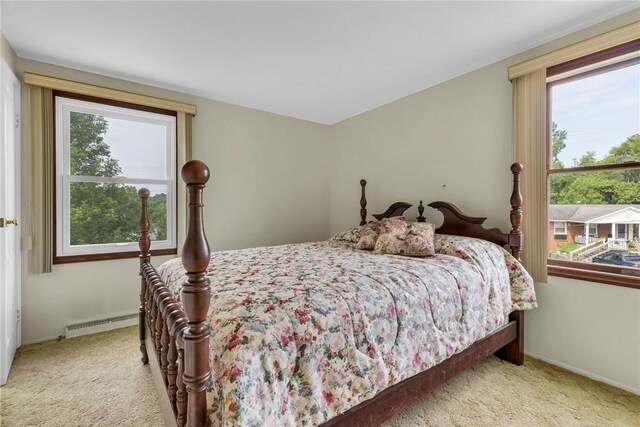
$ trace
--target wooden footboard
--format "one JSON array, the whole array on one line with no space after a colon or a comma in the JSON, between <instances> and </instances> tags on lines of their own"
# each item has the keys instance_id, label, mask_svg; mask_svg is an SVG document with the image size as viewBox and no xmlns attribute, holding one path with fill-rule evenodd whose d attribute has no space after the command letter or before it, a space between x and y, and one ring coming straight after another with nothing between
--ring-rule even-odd
<instances>
[{"instance_id":1,"label":"wooden footboard","mask_svg":"<svg viewBox=\"0 0 640 427\"><path fill-rule=\"evenodd\" d=\"M209 332L206 317L209 308L210 292L209 280L204 276L210 255L208 244L204 235L202 218L203 190L209 178L209 170L203 162L189 161L182 167L182 176L187 186L189 215L188 230L182 253L182 261L187 273L187 280L181 293L182 307L150 262L150 226L147 209L149 190L142 188L138 193L141 199L140 238L140 267L141 285L139 315L140 348L143 363L149 363L149 358L145 341L152 343L152 357L156 357L169 400L178 426L199 427L207 424L206 387L210 377L209 358ZM150 336L145 337L148 329Z\"/></svg>"}]
</instances>

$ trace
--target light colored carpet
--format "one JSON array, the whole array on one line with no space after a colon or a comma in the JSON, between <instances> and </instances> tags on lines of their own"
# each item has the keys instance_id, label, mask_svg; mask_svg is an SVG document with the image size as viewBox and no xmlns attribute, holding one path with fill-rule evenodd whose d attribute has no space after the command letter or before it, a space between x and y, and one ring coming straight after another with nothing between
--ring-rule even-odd
<instances>
[{"instance_id":1,"label":"light colored carpet","mask_svg":"<svg viewBox=\"0 0 640 427\"><path fill-rule=\"evenodd\" d=\"M149 367L140 364L136 328L132 327L100 334L27 346L18 350L7 384L0 389L0 426L162 426L158 402ZM473 369L466 372L385 424L386 427L414 426L573 426L579 425L602 426L640 426L640 397L529 358L524 367L517 367L492 357Z\"/></svg>"}]
</instances>

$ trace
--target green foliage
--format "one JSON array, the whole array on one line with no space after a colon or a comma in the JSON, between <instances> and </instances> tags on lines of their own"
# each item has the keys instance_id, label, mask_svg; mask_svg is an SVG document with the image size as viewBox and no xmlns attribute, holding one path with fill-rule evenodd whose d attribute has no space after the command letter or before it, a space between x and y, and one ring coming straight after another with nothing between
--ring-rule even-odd
<instances>
[{"instance_id":1,"label":"green foliage","mask_svg":"<svg viewBox=\"0 0 640 427\"><path fill-rule=\"evenodd\" d=\"M633 161L640 162L640 134L636 134L631 136L619 146L611 148L609 153L601 162L601 164L613 164Z\"/></svg>"},{"instance_id":2,"label":"green foliage","mask_svg":"<svg viewBox=\"0 0 640 427\"><path fill-rule=\"evenodd\" d=\"M113 177L122 172L116 159L112 159L109 147L104 141L102 135L106 133L108 129L108 122L101 116L85 113L71 112L70 117L70 166L72 175L97 176Z\"/></svg>"},{"instance_id":3,"label":"green foliage","mask_svg":"<svg viewBox=\"0 0 640 427\"><path fill-rule=\"evenodd\" d=\"M561 244L552 252L557 253L569 254L572 251L581 247L581 245L577 243L573 242L568 242L570 243Z\"/></svg>"},{"instance_id":4,"label":"green foliage","mask_svg":"<svg viewBox=\"0 0 640 427\"><path fill-rule=\"evenodd\" d=\"M593 151L589 151L584 155L577 161L574 158L574 167L581 167L594 166L598 164L598 161L596 157L596 153Z\"/></svg>"},{"instance_id":5,"label":"green foliage","mask_svg":"<svg viewBox=\"0 0 640 427\"><path fill-rule=\"evenodd\" d=\"M567 132L563 130L558 130L557 124L553 121L552 126L552 142L551 147L552 151L551 155L552 169L560 169L565 168L563 164L558 158L559 153L566 147ZM550 202L557 204L556 195L559 194L566 185L566 178L562 175L554 175L550 181Z\"/></svg>"},{"instance_id":6,"label":"green foliage","mask_svg":"<svg viewBox=\"0 0 640 427\"><path fill-rule=\"evenodd\" d=\"M550 175L550 203L555 204L640 204L640 170L624 170ZM611 148L608 154L603 159L598 160L594 152L588 152L578 160L574 161L574 165L579 167L622 163L632 161L640 161L640 133L626 139L621 145ZM564 143L558 145L564 147ZM563 131L566 139L566 132ZM559 151L554 154L559 155Z\"/></svg>"},{"instance_id":7,"label":"green foliage","mask_svg":"<svg viewBox=\"0 0 640 427\"><path fill-rule=\"evenodd\" d=\"M70 198L71 245L78 245L135 242L138 238L138 225L140 213L140 203L136 187L128 185L105 183L71 182ZM108 145L104 142L103 135L107 132L108 123L103 117L89 114L72 112L70 119L70 148L71 174L76 175L114 177L122 173L117 159L113 159ZM167 236L167 196L163 193L148 198L149 215L155 240L165 240Z\"/></svg>"},{"instance_id":8,"label":"green foliage","mask_svg":"<svg viewBox=\"0 0 640 427\"><path fill-rule=\"evenodd\" d=\"M148 199L148 208L149 216L155 236L155 240L167 240L167 196L164 192L153 196ZM139 212L139 205L138 210Z\"/></svg>"},{"instance_id":9,"label":"green foliage","mask_svg":"<svg viewBox=\"0 0 640 427\"><path fill-rule=\"evenodd\" d=\"M555 169L560 169L564 167L563 163L558 159L559 153L566 147L566 143L567 133L565 130L559 130L556 123L552 121L552 154L551 152L552 168Z\"/></svg>"}]
</instances>

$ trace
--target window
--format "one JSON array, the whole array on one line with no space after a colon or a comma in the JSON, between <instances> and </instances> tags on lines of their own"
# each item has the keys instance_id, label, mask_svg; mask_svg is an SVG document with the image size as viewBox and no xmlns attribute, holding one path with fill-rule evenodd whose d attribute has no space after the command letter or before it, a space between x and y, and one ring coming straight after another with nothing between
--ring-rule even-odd
<instances>
[{"instance_id":1,"label":"window","mask_svg":"<svg viewBox=\"0 0 640 427\"><path fill-rule=\"evenodd\" d=\"M554 222L554 239L557 240L566 240L567 236L567 223L565 222Z\"/></svg>"},{"instance_id":2,"label":"window","mask_svg":"<svg viewBox=\"0 0 640 427\"><path fill-rule=\"evenodd\" d=\"M624 263L621 259L640 256L640 239L631 230L637 230L640 223L640 42L629 43L547 69L548 135L549 219L561 216L570 220L572 225L566 242L549 241L549 274L560 272L555 266L569 267L574 271L583 270L587 272L576 273L578 278L613 283L621 279L611 279L611 273L630 277L634 284L640 275L640 268L635 263ZM566 234L566 224L554 222L554 236ZM597 273L607 272L607 277Z\"/></svg>"},{"instance_id":3,"label":"window","mask_svg":"<svg viewBox=\"0 0 640 427\"><path fill-rule=\"evenodd\" d=\"M148 201L153 249L175 249L176 181L176 117L169 114L161 114L145 107L116 106L108 100L103 102L56 94L55 99L56 129L56 255L54 262L122 257L127 255L136 256L138 249L140 206L137 190L145 186L151 193Z\"/></svg>"}]
</instances>

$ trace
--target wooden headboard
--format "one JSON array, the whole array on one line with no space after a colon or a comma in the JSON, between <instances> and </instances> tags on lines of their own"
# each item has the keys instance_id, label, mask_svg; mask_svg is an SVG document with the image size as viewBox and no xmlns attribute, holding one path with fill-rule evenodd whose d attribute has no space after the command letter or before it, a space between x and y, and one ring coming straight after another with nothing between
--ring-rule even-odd
<instances>
[{"instance_id":1,"label":"wooden headboard","mask_svg":"<svg viewBox=\"0 0 640 427\"><path fill-rule=\"evenodd\" d=\"M511 165L512 179L512 191L510 199L511 210L510 215L511 229L507 234L497 228L487 229L481 225L486 221L486 217L474 217L465 214L453 204L443 201L436 201L427 205L441 212L444 218L443 224L436 229L436 233L473 237L489 241L502 246L508 246L515 258L520 259L523 242L523 234L520 227L522 222L522 208L523 200L520 190L520 175L523 169L522 165L515 163ZM372 215L378 220L401 215L412 205L405 202L394 202L384 213ZM367 204L365 189L367 181L363 179L359 182L361 186L360 215L361 219L360 225L366 224ZM421 199L418 208L419 216L415 219L419 222L425 222L427 218L423 217L424 207Z\"/></svg>"}]
</instances>

